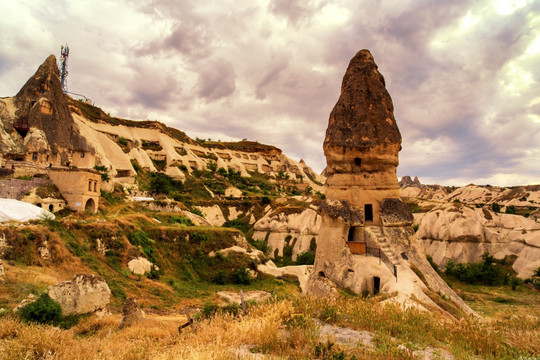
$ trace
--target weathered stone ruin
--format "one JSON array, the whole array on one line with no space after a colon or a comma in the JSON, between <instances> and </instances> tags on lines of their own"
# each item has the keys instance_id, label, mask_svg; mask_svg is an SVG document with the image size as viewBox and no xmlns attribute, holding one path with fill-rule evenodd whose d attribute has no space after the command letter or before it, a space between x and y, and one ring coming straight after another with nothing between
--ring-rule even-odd
<instances>
[{"instance_id":1,"label":"weathered stone ruin","mask_svg":"<svg viewBox=\"0 0 540 360\"><path fill-rule=\"evenodd\" d=\"M443 294L467 313L473 312L447 285L430 266L425 257L416 248L412 226L413 216L400 198L396 169L399 163L398 154L401 149L401 135L394 118L392 101L385 87L384 78L379 72L372 56L368 50L361 50L352 58L343 80L340 98L331 113L324 143L324 152L327 159L326 201L319 208L322 219L314 269L308 281L307 292L314 295L329 296L336 293L336 288L345 288L358 294L385 292L389 294L397 293L396 299L402 303L412 303L411 298L425 306L436 306L432 298Z\"/></svg>"}]
</instances>

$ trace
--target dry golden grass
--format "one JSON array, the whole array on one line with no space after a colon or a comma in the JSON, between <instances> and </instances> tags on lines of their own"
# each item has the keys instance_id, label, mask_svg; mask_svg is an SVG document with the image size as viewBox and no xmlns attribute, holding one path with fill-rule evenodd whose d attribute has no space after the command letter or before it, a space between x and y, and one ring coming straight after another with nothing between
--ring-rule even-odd
<instances>
[{"instance_id":1,"label":"dry golden grass","mask_svg":"<svg viewBox=\"0 0 540 360\"><path fill-rule=\"evenodd\" d=\"M364 299L340 299L336 301L299 297L291 299L273 300L265 304L250 307L247 316L235 316L219 313L211 318L198 321L194 328L188 327L179 335L177 328L186 319L180 315L150 316L131 327L118 330L120 316L90 317L67 331L49 326L22 323L12 315L0 317L0 359L208 359L241 359L250 357L249 348L270 358L301 359L315 359L316 347L328 346L319 342L319 329L315 319L358 330L370 330L374 335L375 350L370 350L362 345L347 347L334 346L332 351L343 359L352 359L353 354L358 359L413 359L412 354L397 348L399 343L418 348L430 347L445 349L453 353L456 359L468 359L475 356L485 359L510 359L522 355L540 354L538 318L510 318L496 322L480 322L474 319L465 319L453 321L412 309L404 310L395 305L380 303L380 298ZM513 347L507 345L508 340L512 342Z\"/></svg>"}]
</instances>

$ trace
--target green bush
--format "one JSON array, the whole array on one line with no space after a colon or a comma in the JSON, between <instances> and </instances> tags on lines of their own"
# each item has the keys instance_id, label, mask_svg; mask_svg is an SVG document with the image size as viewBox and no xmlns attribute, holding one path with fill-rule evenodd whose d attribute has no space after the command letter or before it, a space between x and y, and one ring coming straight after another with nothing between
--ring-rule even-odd
<instances>
[{"instance_id":1,"label":"green bush","mask_svg":"<svg viewBox=\"0 0 540 360\"><path fill-rule=\"evenodd\" d=\"M297 256L296 263L298 265L313 265L315 260L315 253L310 251L306 251L304 252L303 252Z\"/></svg>"},{"instance_id":2,"label":"green bush","mask_svg":"<svg viewBox=\"0 0 540 360\"><path fill-rule=\"evenodd\" d=\"M193 222L190 219L183 216L180 216L172 215L169 220L170 223L177 223L183 225L189 226L193 226Z\"/></svg>"},{"instance_id":3,"label":"green bush","mask_svg":"<svg viewBox=\"0 0 540 360\"><path fill-rule=\"evenodd\" d=\"M127 139L123 137L119 137L118 139L118 143L123 146L128 146L128 141Z\"/></svg>"},{"instance_id":4,"label":"green bush","mask_svg":"<svg viewBox=\"0 0 540 360\"><path fill-rule=\"evenodd\" d=\"M195 207L192 207L190 210L190 212L194 214L204 218L204 215L201 210Z\"/></svg>"},{"instance_id":5,"label":"green bush","mask_svg":"<svg viewBox=\"0 0 540 360\"><path fill-rule=\"evenodd\" d=\"M268 245L268 244L267 240L255 240L252 238L248 238L248 243L265 254L266 255L268 255L270 252L270 248Z\"/></svg>"},{"instance_id":6,"label":"green bush","mask_svg":"<svg viewBox=\"0 0 540 360\"><path fill-rule=\"evenodd\" d=\"M241 231L242 231L242 233L246 234L249 229L250 225L245 221L240 219L236 219L234 220L228 221L223 224L224 227L235 228Z\"/></svg>"},{"instance_id":7,"label":"green bush","mask_svg":"<svg viewBox=\"0 0 540 360\"><path fill-rule=\"evenodd\" d=\"M103 181L107 181L110 180L109 170L108 169L106 166L100 165L101 166L96 165L95 167L94 165L94 170L101 172L101 177Z\"/></svg>"},{"instance_id":8,"label":"green bush","mask_svg":"<svg viewBox=\"0 0 540 360\"><path fill-rule=\"evenodd\" d=\"M243 266L238 269L231 274L231 279L234 284L248 285L251 283L251 279L248 271L246 267Z\"/></svg>"},{"instance_id":9,"label":"green bush","mask_svg":"<svg viewBox=\"0 0 540 360\"><path fill-rule=\"evenodd\" d=\"M61 306L55 301L46 293L44 293L34 302L22 308L19 313L22 320L28 322L36 322L42 324L55 324L59 323L62 319L62 315Z\"/></svg>"},{"instance_id":10,"label":"green bush","mask_svg":"<svg viewBox=\"0 0 540 360\"><path fill-rule=\"evenodd\" d=\"M211 160L209 160L206 165L206 166L210 171L215 172L217 169L217 165L215 161Z\"/></svg>"},{"instance_id":11,"label":"green bush","mask_svg":"<svg viewBox=\"0 0 540 360\"><path fill-rule=\"evenodd\" d=\"M492 211L496 213L499 213L500 211L500 206L499 204L494 202L493 204L492 202Z\"/></svg>"},{"instance_id":12,"label":"green bush","mask_svg":"<svg viewBox=\"0 0 540 360\"><path fill-rule=\"evenodd\" d=\"M505 210L505 213L508 214L516 214L516 210L514 206L512 204L511 206L507 206Z\"/></svg>"},{"instance_id":13,"label":"green bush","mask_svg":"<svg viewBox=\"0 0 540 360\"><path fill-rule=\"evenodd\" d=\"M454 277L463 282L474 284L497 285L505 284L507 280L508 275L501 266L496 265L493 257L487 252L483 254L481 262L464 264L456 264L451 260L449 260L445 267L445 275Z\"/></svg>"},{"instance_id":14,"label":"green bush","mask_svg":"<svg viewBox=\"0 0 540 360\"><path fill-rule=\"evenodd\" d=\"M271 203L271 199L267 196L263 196L261 200L261 203L264 205L270 204Z\"/></svg>"},{"instance_id":15,"label":"green bush","mask_svg":"<svg viewBox=\"0 0 540 360\"><path fill-rule=\"evenodd\" d=\"M128 234L128 239L131 244L138 247L148 258L154 264L156 261L154 254L154 250L152 247L153 240L151 240L145 232L141 230L137 231L134 231Z\"/></svg>"}]
</instances>

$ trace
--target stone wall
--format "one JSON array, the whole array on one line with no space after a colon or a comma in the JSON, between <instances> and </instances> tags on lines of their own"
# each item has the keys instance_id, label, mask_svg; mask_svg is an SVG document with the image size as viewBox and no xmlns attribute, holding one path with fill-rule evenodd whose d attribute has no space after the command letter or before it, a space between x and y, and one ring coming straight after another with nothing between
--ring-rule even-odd
<instances>
[{"instance_id":1,"label":"stone wall","mask_svg":"<svg viewBox=\"0 0 540 360\"><path fill-rule=\"evenodd\" d=\"M10 179L0 180L0 198L19 199L23 195L28 192L32 189L46 184L50 184L53 182L48 179L34 178L30 180Z\"/></svg>"}]
</instances>

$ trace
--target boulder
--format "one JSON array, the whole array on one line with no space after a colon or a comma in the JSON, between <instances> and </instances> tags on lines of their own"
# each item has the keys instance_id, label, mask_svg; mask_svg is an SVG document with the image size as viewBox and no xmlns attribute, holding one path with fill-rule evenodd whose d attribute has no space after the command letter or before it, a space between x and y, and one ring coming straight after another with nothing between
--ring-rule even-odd
<instances>
[{"instance_id":1,"label":"boulder","mask_svg":"<svg viewBox=\"0 0 540 360\"><path fill-rule=\"evenodd\" d=\"M247 255L250 259L254 260L258 260L263 257L264 257L264 253L262 251L254 249L246 249L246 248L235 245L234 246L216 251L212 251L207 255L210 257L214 257L218 254L222 255L227 256L231 253L239 253Z\"/></svg>"},{"instance_id":2,"label":"boulder","mask_svg":"<svg viewBox=\"0 0 540 360\"><path fill-rule=\"evenodd\" d=\"M136 299L132 297L128 297L125 301L122 312L123 317L122 318L119 325L119 329L123 329L123 328L131 326L136 323L145 318L144 312L140 309Z\"/></svg>"},{"instance_id":3,"label":"boulder","mask_svg":"<svg viewBox=\"0 0 540 360\"><path fill-rule=\"evenodd\" d=\"M150 273L151 271L153 266L151 262L145 258L141 257L136 257L138 258L133 259L128 262L128 267L131 272L137 275L143 275L146 273Z\"/></svg>"},{"instance_id":4,"label":"boulder","mask_svg":"<svg viewBox=\"0 0 540 360\"><path fill-rule=\"evenodd\" d=\"M257 270L261 273L277 277L291 277L296 278L299 282L299 286L303 293L305 292L308 279L314 267L310 265L284 266L279 268L270 260L263 264L258 264Z\"/></svg>"},{"instance_id":5,"label":"boulder","mask_svg":"<svg viewBox=\"0 0 540 360\"><path fill-rule=\"evenodd\" d=\"M27 298L23 299L13 310L15 313L22 309L24 307L34 302L39 298L34 295L35 294L29 294Z\"/></svg>"},{"instance_id":6,"label":"boulder","mask_svg":"<svg viewBox=\"0 0 540 360\"><path fill-rule=\"evenodd\" d=\"M263 302L270 298L271 294L265 291L248 291L244 293L244 301L246 302L250 301L255 302ZM241 305L241 297L238 292L228 291L221 291L217 292L217 296L230 303L235 303Z\"/></svg>"},{"instance_id":7,"label":"boulder","mask_svg":"<svg viewBox=\"0 0 540 360\"><path fill-rule=\"evenodd\" d=\"M63 315L82 314L92 313L106 308L110 300L111 292L106 282L100 277L96 275L84 274L76 274L71 281L65 281L49 287L47 291L50 297L61 305Z\"/></svg>"}]
</instances>

